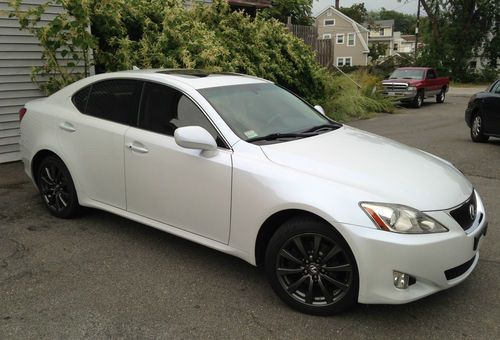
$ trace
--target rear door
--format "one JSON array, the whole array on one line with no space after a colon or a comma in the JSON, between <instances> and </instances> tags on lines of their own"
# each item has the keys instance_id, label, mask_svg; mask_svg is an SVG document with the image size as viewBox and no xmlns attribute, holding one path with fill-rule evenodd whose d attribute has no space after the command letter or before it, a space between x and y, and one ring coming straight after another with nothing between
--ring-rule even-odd
<instances>
[{"instance_id":1,"label":"rear door","mask_svg":"<svg viewBox=\"0 0 500 340\"><path fill-rule=\"evenodd\" d=\"M122 209L126 209L124 167L124 136L129 127L136 124L140 98L143 82L138 80L124 79L114 79L97 82L76 93L73 97L73 103L80 113L66 117L59 122L58 137L65 161L69 163L75 171L81 187L89 198Z\"/></svg>"}]
</instances>

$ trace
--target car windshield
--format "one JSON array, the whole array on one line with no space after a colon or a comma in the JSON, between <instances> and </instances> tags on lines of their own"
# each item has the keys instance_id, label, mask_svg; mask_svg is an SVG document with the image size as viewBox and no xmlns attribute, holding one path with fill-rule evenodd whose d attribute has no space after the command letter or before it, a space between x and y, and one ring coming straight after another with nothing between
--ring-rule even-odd
<instances>
[{"instance_id":1,"label":"car windshield","mask_svg":"<svg viewBox=\"0 0 500 340\"><path fill-rule=\"evenodd\" d=\"M210 103L229 126L240 138L249 141L262 139L266 136L280 137L285 135L289 138L296 137L307 137L312 134L300 133L315 131L315 127L321 128L335 123L319 113L296 96L278 86L268 83L258 83L256 84L235 85L202 89L198 90Z\"/></svg>"},{"instance_id":2,"label":"car windshield","mask_svg":"<svg viewBox=\"0 0 500 340\"><path fill-rule=\"evenodd\" d=\"M424 78L424 72L423 70L413 69L397 69L391 74L390 79L413 79L420 80Z\"/></svg>"}]
</instances>

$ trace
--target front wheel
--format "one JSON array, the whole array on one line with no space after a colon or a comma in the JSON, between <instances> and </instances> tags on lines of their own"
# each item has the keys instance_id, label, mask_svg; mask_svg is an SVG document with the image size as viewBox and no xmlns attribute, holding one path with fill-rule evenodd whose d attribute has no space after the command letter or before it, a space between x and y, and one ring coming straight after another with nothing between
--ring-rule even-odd
<instances>
[{"instance_id":1,"label":"front wheel","mask_svg":"<svg viewBox=\"0 0 500 340\"><path fill-rule=\"evenodd\" d=\"M272 288L283 301L296 310L309 314L320 315L330 315L338 313L352 306L357 302L359 281L356 261L347 243L333 227L319 220L311 218L296 218L284 223L272 237L267 248L265 262L266 272Z\"/></svg>"},{"instance_id":2,"label":"front wheel","mask_svg":"<svg viewBox=\"0 0 500 340\"><path fill-rule=\"evenodd\" d=\"M419 91L413 100L413 107L418 108L419 108L423 105L424 99L424 93L421 91Z\"/></svg>"},{"instance_id":3,"label":"front wheel","mask_svg":"<svg viewBox=\"0 0 500 340\"><path fill-rule=\"evenodd\" d=\"M53 216L63 218L71 218L75 216L80 208L74 184L68 169L62 161L57 156L49 156L41 161L36 174L36 180L42 198L47 208Z\"/></svg>"},{"instance_id":4,"label":"front wheel","mask_svg":"<svg viewBox=\"0 0 500 340\"><path fill-rule=\"evenodd\" d=\"M490 136L484 135L484 127L482 119L480 114L476 113L473 117L473 118L470 130L470 134L472 141L480 143L487 142Z\"/></svg>"}]
</instances>

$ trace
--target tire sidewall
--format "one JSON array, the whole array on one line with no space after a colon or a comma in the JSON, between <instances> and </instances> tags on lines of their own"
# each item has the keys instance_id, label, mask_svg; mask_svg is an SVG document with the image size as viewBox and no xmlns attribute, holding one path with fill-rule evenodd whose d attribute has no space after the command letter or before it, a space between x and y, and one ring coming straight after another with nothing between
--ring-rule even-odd
<instances>
[{"instance_id":1,"label":"tire sidewall","mask_svg":"<svg viewBox=\"0 0 500 340\"><path fill-rule=\"evenodd\" d=\"M74 217L79 209L79 204L76 190L71 175L69 171L62 160L55 156L48 156L43 159L37 169L36 176L36 183L45 206L50 213L55 216L61 218L69 218ZM47 205L43 197L40 185L41 172L43 171L44 167L49 164L53 164L57 166L66 178L69 196L68 205L65 209L59 212L52 209Z\"/></svg>"},{"instance_id":2,"label":"tire sidewall","mask_svg":"<svg viewBox=\"0 0 500 340\"><path fill-rule=\"evenodd\" d=\"M472 140L473 141L479 143L483 143L488 141L489 137L484 135L483 128L484 126L482 118L480 113L477 113L473 115L470 130L470 136ZM479 117L481 121L481 124L480 129L476 137L474 134L474 123L477 117Z\"/></svg>"},{"instance_id":3,"label":"tire sidewall","mask_svg":"<svg viewBox=\"0 0 500 340\"><path fill-rule=\"evenodd\" d=\"M359 288L359 277L357 263L353 254L347 243L338 231L324 221L309 219L293 219L286 222L278 229L269 242L266 250L265 265L265 270L269 281L273 289L280 298L291 307L301 312L314 315L321 315L325 316L339 313L351 307L357 303ZM350 289L342 299L329 306L316 307L304 304L296 300L286 292L279 281L276 271L276 261L280 250L291 237L306 233L318 233L328 237L343 248L353 268L352 275L352 281Z\"/></svg>"}]
</instances>

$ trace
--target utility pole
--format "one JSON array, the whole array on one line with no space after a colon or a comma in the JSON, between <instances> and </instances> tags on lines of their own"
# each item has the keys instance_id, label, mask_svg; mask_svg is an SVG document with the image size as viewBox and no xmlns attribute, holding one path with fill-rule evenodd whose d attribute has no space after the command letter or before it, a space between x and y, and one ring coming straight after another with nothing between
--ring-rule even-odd
<instances>
[{"instance_id":1,"label":"utility pole","mask_svg":"<svg viewBox=\"0 0 500 340\"><path fill-rule=\"evenodd\" d=\"M418 39L419 35L420 14L421 0L418 0L417 15L416 25L415 34L415 46L414 51L415 49L415 62L417 59Z\"/></svg>"}]
</instances>

